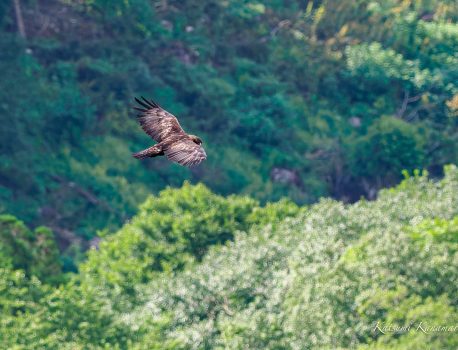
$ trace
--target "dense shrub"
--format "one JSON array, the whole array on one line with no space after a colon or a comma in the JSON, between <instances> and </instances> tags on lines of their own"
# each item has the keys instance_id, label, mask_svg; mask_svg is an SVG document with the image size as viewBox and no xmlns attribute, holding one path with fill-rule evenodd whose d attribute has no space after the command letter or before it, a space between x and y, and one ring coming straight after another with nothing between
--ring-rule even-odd
<instances>
[{"instance_id":1,"label":"dense shrub","mask_svg":"<svg viewBox=\"0 0 458 350\"><path fill-rule=\"evenodd\" d=\"M438 348L453 349L457 343L456 332L380 332L376 326L391 325L418 327L419 323L431 326L455 325L457 319L458 253L458 169L449 165L443 180L436 183L417 173L407 178L396 188L382 191L374 203L362 200L352 205L346 205L329 199L300 210L291 203L281 202L259 207L254 200L244 197L223 198L212 193L203 186L185 185L181 190L169 189L147 200L136 217L117 233L103 238L98 250L92 250L79 273L57 289L43 284L34 276L28 277L19 270L3 269L0 286L4 291L2 299L1 347L75 349L129 348L144 349L308 349L322 348L401 349L427 348L431 344ZM194 256L191 247L198 242L207 244L206 235L213 240L219 236L221 243L204 247L208 252L202 256ZM181 266L170 264L168 269L157 268L164 258L165 267L172 257L178 260L182 257ZM181 226L169 226L173 215L187 219ZM175 255L158 254L167 247L164 252L173 251ZM183 239L189 243L189 249L179 243ZM195 210L210 213L197 217ZM229 231L232 238L222 244ZM178 238L164 245L168 238Z\"/></svg>"}]
</instances>

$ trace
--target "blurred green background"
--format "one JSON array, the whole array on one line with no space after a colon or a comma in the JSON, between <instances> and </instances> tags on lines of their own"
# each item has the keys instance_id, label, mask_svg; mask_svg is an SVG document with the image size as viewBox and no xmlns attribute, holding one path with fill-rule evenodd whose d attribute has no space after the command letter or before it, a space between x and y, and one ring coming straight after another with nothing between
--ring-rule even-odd
<instances>
[{"instance_id":1,"label":"blurred green background","mask_svg":"<svg viewBox=\"0 0 458 350\"><path fill-rule=\"evenodd\" d=\"M355 1L243 0L9 0L0 2L0 311L0 348L19 349L458 349L458 332L374 332L374 323L456 325L458 298L458 173L453 164L458 164L458 4L454 1L420 0ZM135 121L133 96L149 97L177 116L185 130L202 137L209 159L191 171L160 158L139 162L130 155L152 144Z\"/></svg>"}]
</instances>

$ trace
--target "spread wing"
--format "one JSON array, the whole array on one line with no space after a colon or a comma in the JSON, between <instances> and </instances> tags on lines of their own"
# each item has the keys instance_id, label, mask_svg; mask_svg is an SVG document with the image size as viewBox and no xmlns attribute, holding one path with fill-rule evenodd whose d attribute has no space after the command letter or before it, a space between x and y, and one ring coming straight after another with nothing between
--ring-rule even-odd
<instances>
[{"instance_id":1,"label":"spread wing","mask_svg":"<svg viewBox=\"0 0 458 350\"><path fill-rule=\"evenodd\" d=\"M183 138L173 143L165 150L165 154L168 159L181 165L190 167L198 164L205 160L207 156L205 150L199 145L195 143L191 140L186 138Z\"/></svg>"},{"instance_id":2,"label":"spread wing","mask_svg":"<svg viewBox=\"0 0 458 350\"><path fill-rule=\"evenodd\" d=\"M143 108L133 107L142 113L138 115L139 123L144 131L157 142L159 142L171 135L177 133L184 133L184 132L175 116L161 108L158 104L153 101L149 101L142 96L142 100L135 98L136 102L140 104Z\"/></svg>"}]
</instances>

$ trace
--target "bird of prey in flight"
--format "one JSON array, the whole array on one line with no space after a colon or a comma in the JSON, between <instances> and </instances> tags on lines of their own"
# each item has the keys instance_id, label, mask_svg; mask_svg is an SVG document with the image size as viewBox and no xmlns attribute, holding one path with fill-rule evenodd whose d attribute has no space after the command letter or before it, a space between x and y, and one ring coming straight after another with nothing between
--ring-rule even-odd
<instances>
[{"instance_id":1,"label":"bird of prey in flight","mask_svg":"<svg viewBox=\"0 0 458 350\"><path fill-rule=\"evenodd\" d=\"M181 165L190 167L198 164L205 160L207 156L205 151L202 146L202 140L196 136L187 134L181 127L176 117L162 108L156 102L147 100L143 96L141 99L135 98L136 101L142 108L135 107L133 108L141 112L137 117L142 128L153 140L157 142L155 145L144 150L133 154L133 157L140 159L165 155L168 159Z\"/></svg>"}]
</instances>

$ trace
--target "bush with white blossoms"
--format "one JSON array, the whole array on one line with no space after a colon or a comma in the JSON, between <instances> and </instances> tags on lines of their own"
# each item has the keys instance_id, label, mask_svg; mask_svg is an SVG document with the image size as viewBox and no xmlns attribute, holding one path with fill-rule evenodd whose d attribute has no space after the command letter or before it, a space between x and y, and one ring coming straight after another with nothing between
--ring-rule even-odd
<instances>
[{"instance_id":1,"label":"bush with white blossoms","mask_svg":"<svg viewBox=\"0 0 458 350\"><path fill-rule=\"evenodd\" d=\"M92 250L78 273L52 290L35 277L31 280L19 270L3 269L0 304L3 315L0 325L0 348L29 349L123 349L145 350L182 349L344 349L377 350L458 349L458 168L449 165L442 180L436 182L416 173L395 188L382 191L375 202L362 201L349 205L326 199L312 206L300 208L287 201L262 206L248 198L216 196L202 186L187 185L180 189L166 191L157 198L149 199L135 218L118 232L104 239L97 250ZM184 226L174 225L173 216L181 214L189 221ZM202 209L208 210L207 217L197 216ZM200 249L191 251L185 241Z\"/></svg>"},{"instance_id":2,"label":"bush with white blossoms","mask_svg":"<svg viewBox=\"0 0 458 350\"><path fill-rule=\"evenodd\" d=\"M375 202L362 200L352 205L347 205L331 200L324 200L279 225L253 228L249 233L239 232L233 241L225 245L212 248L203 261L169 278L156 280L141 288L145 302L123 318L127 325L138 331L137 335L148 334L148 325L167 315L168 319L164 332L166 339L175 340L185 348L196 349L351 349L366 345L372 348L425 348L434 344L437 349L452 349L458 346L458 332L433 332L429 334L412 330L399 334L378 332L377 325L396 324L400 327L410 324L455 325L457 319L458 271L458 172L455 166L448 166L443 180L436 182L428 179L426 175L417 174L404 180L397 188L382 191Z\"/></svg>"}]
</instances>

